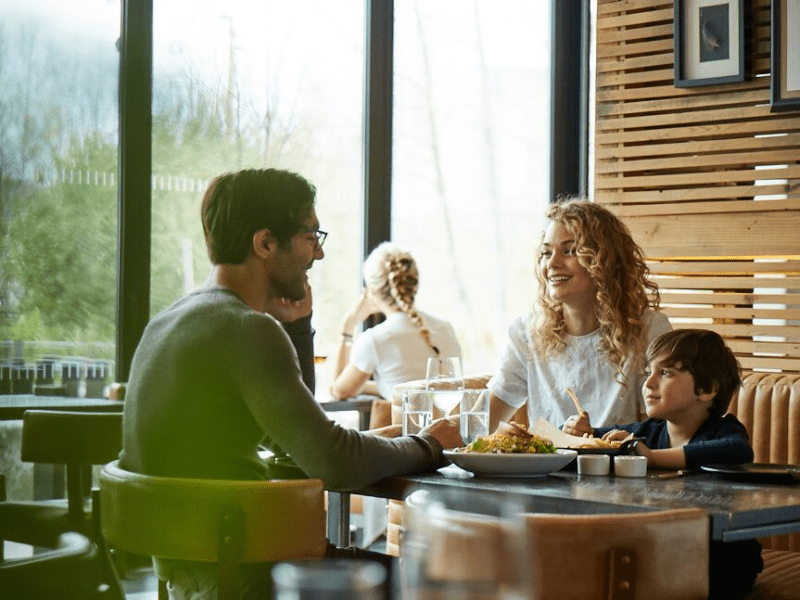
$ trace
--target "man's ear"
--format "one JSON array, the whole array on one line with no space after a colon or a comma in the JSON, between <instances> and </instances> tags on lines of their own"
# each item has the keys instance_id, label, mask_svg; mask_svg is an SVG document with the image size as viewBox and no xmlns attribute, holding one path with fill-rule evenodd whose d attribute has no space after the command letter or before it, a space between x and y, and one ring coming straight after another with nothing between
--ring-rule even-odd
<instances>
[{"instance_id":1,"label":"man's ear","mask_svg":"<svg viewBox=\"0 0 800 600\"><path fill-rule=\"evenodd\" d=\"M269 244L278 243L272 239L271 233L269 229L262 229L255 232L252 239L252 249L255 254L261 258L266 258L273 249Z\"/></svg>"}]
</instances>

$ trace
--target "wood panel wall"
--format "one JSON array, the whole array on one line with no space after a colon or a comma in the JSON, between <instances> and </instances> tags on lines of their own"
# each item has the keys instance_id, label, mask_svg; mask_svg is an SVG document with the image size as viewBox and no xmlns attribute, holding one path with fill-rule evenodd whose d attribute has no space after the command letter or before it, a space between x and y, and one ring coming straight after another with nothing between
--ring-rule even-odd
<instances>
[{"instance_id":1,"label":"wood panel wall","mask_svg":"<svg viewBox=\"0 0 800 600\"><path fill-rule=\"evenodd\" d=\"M744 0L748 13L748 78L742 83L686 88L674 87L673 54L673 2L661 0L598 0L593 196L625 220L645 252L662 295L662 308L676 328L700 326L718 331L735 351L745 371L800 372L800 112L770 113L770 0Z\"/></svg>"}]
</instances>

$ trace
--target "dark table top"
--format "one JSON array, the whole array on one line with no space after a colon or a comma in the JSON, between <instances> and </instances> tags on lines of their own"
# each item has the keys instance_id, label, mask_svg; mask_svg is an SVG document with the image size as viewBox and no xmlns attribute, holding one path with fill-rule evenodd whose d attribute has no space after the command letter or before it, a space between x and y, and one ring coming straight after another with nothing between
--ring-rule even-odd
<instances>
[{"instance_id":1,"label":"dark table top","mask_svg":"<svg viewBox=\"0 0 800 600\"><path fill-rule=\"evenodd\" d=\"M519 501L526 512L569 513L583 514L631 512L694 507L703 508L710 513L712 539L731 541L800 531L800 484L732 481L710 473L698 473L672 479L628 478L609 476L579 476L576 472L567 470L545 476L526 478L497 478L477 477L452 466L435 473L387 478L356 493L393 499L402 499L412 489L459 489L471 494L507 494Z\"/></svg>"},{"instance_id":2,"label":"dark table top","mask_svg":"<svg viewBox=\"0 0 800 600\"><path fill-rule=\"evenodd\" d=\"M0 420L22 420L25 410L66 410L81 411L116 412L121 411L125 404L121 401L98 398L85 398L54 396L39 396L31 394L24 394L20 395L0 395Z\"/></svg>"}]
</instances>

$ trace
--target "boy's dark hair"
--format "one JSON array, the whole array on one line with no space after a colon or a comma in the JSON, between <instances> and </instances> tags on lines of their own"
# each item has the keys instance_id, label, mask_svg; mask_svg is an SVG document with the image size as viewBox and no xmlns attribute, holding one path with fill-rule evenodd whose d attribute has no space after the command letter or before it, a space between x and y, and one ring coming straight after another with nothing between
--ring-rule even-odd
<instances>
[{"instance_id":1,"label":"boy's dark hair","mask_svg":"<svg viewBox=\"0 0 800 600\"><path fill-rule=\"evenodd\" d=\"M267 228L282 247L301 230L314 205L316 192L315 187L300 175L288 171L273 169L250 169L218 176L210 184L204 195L201 207L201 217L209 258L213 264L242 264L247 257L254 232Z\"/></svg>"},{"instance_id":2,"label":"boy's dark hair","mask_svg":"<svg viewBox=\"0 0 800 600\"><path fill-rule=\"evenodd\" d=\"M663 334L651 342L646 354L646 364L664 355L664 365L688 372L694 377L696 395L702 392L708 393L716 389L716 394L712 401L709 411L712 416L723 416L727 411L730 403L741 382L741 368L735 356L719 334L713 331L700 329L680 329Z\"/></svg>"}]
</instances>

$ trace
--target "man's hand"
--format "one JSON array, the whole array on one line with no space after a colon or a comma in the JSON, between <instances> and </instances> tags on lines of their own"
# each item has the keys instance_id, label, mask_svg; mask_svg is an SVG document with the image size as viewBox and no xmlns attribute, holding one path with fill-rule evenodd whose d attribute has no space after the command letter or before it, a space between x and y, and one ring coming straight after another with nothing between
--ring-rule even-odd
<instances>
[{"instance_id":1,"label":"man's hand","mask_svg":"<svg viewBox=\"0 0 800 600\"><path fill-rule=\"evenodd\" d=\"M590 423L588 413L584 412L583 414L570 416L565 422L562 428L563 432L572 435L578 436L593 435L594 430Z\"/></svg>"},{"instance_id":2,"label":"man's hand","mask_svg":"<svg viewBox=\"0 0 800 600\"><path fill-rule=\"evenodd\" d=\"M306 294L304 299L299 301L292 301L285 298L273 298L268 304L266 312L282 323L289 323L310 315L312 311L312 296L310 286L306 285Z\"/></svg>"},{"instance_id":3,"label":"man's hand","mask_svg":"<svg viewBox=\"0 0 800 600\"><path fill-rule=\"evenodd\" d=\"M437 439L444 449L448 449L465 446L464 441L460 434L460 420L457 415L453 417L437 419L421 430L420 433L430 434Z\"/></svg>"}]
</instances>

